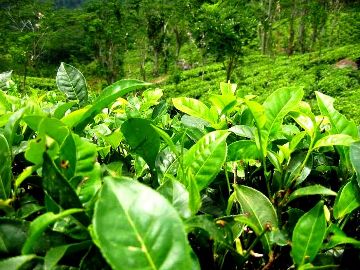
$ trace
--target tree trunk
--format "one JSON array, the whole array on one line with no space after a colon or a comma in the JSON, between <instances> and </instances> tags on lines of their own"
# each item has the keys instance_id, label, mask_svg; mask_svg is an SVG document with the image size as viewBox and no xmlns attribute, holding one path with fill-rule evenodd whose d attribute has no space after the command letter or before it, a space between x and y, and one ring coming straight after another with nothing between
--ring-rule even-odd
<instances>
[{"instance_id":1,"label":"tree trunk","mask_svg":"<svg viewBox=\"0 0 360 270\"><path fill-rule=\"evenodd\" d=\"M28 69L28 61L27 59L24 63L24 69L23 84L23 90L24 92L26 88L26 84Z\"/></svg>"},{"instance_id":2,"label":"tree trunk","mask_svg":"<svg viewBox=\"0 0 360 270\"><path fill-rule=\"evenodd\" d=\"M318 24L317 22L313 24L313 27L311 39L311 51L313 51L318 37Z\"/></svg>"},{"instance_id":3,"label":"tree trunk","mask_svg":"<svg viewBox=\"0 0 360 270\"><path fill-rule=\"evenodd\" d=\"M288 45L287 52L288 56L291 56L293 54L294 50L294 42L295 34L294 23L296 16L296 1L294 0L292 3L291 10L292 8L291 13L289 25L289 32Z\"/></svg>"},{"instance_id":4,"label":"tree trunk","mask_svg":"<svg viewBox=\"0 0 360 270\"><path fill-rule=\"evenodd\" d=\"M159 74L159 54L158 50L154 49L154 61L153 74L154 76L158 76Z\"/></svg>"},{"instance_id":5,"label":"tree trunk","mask_svg":"<svg viewBox=\"0 0 360 270\"><path fill-rule=\"evenodd\" d=\"M266 32L267 32L266 43L266 51L267 53L271 53L272 49L272 32L273 14L273 0L269 0L268 5L267 17L268 19L268 24Z\"/></svg>"},{"instance_id":6,"label":"tree trunk","mask_svg":"<svg viewBox=\"0 0 360 270\"><path fill-rule=\"evenodd\" d=\"M300 17L301 15L301 17L299 29L299 43L301 52L304 53L306 52L306 24L307 6L307 0L302 0L302 5Z\"/></svg>"},{"instance_id":7,"label":"tree trunk","mask_svg":"<svg viewBox=\"0 0 360 270\"><path fill-rule=\"evenodd\" d=\"M175 60L177 61L179 56L182 45L181 36L179 35L181 35L179 30L177 26L175 26L174 31L173 29L175 36L176 43L176 47Z\"/></svg>"},{"instance_id":8,"label":"tree trunk","mask_svg":"<svg viewBox=\"0 0 360 270\"><path fill-rule=\"evenodd\" d=\"M265 26L261 26L260 32L261 38L261 50L262 54L266 54L267 48L266 49L267 39L267 33L264 27Z\"/></svg>"},{"instance_id":9,"label":"tree trunk","mask_svg":"<svg viewBox=\"0 0 360 270\"><path fill-rule=\"evenodd\" d=\"M332 8L331 9L333 13L334 18L331 21L330 31L329 38L328 47L331 47L335 45L334 43L333 45L334 34L336 26L338 26L339 18L341 7L340 1L338 0L334 0L332 4Z\"/></svg>"},{"instance_id":10,"label":"tree trunk","mask_svg":"<svg viewBox=\"0 0 360 270\"><path fill-rule=\"evenodd\" d=\"M142 77L142 80L145 81L146 81L146 71L145 67L147 54L146 56L146 49L144 53L143 52L141 56L140 67L140 73Z\"/></svg>"},{"instance_id":11,"label":"tree trunk","mask_svg":"<svg viewBox=\"0 0 360 270\"><path fill-rule=\"evenodd\" d=\"M226 82L229 82L231 78L231 76L236 66L237 61L237 57L235 56L231 56L228 63L226 71Z\"/></svg>"}]
</instances>

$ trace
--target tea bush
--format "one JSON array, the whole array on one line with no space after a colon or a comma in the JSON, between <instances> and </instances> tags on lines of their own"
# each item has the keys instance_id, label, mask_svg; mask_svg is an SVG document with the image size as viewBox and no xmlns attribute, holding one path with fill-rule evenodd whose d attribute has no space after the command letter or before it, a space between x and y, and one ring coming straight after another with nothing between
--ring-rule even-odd
<instances>
[{"instance_id":1,"label":"tea bush","mask_svg":"<svg viewBox=\"0 0 360 270\"><path fill-rule=\"evenodd\" d=\"M360 112L357 108L358 100L349 93L358 91L360 87L359 71L355 71L350 68L342 69L337 69L333 66L337 61L346 58L355 60L360 58L360 46L356 44L333 49L328 49L324 50L320 53L310 53L302 55L295 55L291 57L284 56L280 56L273 58L261 55L252 55L245 57L244 62L236 70L232 81L236 82L240 91L257 95L263 100L267 96L279 88L291 86L298 86L303 88L305 92L305 99L312 103L315 97L315 91L319 91L335 97L338 104L338 108L348 117L358 123L360 118ZM181 95L200 98L204 94L205 100L209 93L212 94L217 93L217 87L219 83L225 81L225 71L221 62L203 67L198 67L188 71L183 71L181 75L181 80L176 85L169 81L159 86L163 88L166 97L174 97ZM349 106L345 108L342 104L351 104L354 109L348 110Z\"/></svg>"},{"instance_id":2,"label":"tea bush","mask_svg":"<svg viewBox=\"0 0 360 270\"><path fill-rule=\"evenodd\" d=\"M304 91L299 87L284 87L273 92L261 104L255 97L237 90L235 84L221 83L219 93L209 95L206 102L187 97L178 97L171 100L174 107L169 115L169 104L162 100L163 90L147 88L149 84L135 80L121 80L107 87L97 96L89 96L85 79L75 67L62 63L56 79L60 92L50 92L39 98L37 94L21 97L12 95L10 74L0 75L0 112L0 269L201 269L287 269L292 266L301 269L333 268L350 269L359 262L359 226L360 144L357 126L334 108L334 99L319 92L315 93L319 113L315 113L307 102L303 101Z\"/></svg>"}]
</instances>

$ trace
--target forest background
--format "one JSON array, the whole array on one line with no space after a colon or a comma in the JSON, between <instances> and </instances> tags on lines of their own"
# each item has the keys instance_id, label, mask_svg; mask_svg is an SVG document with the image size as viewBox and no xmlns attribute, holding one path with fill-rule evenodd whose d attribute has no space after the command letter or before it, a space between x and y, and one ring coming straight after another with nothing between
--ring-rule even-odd
<instances>
[{"instance_id":1,"label":"forest background","mask_svg":"<svg viewBox=\"0 0 360 270\"><path fill-rule=\"evenodd\" d=\"M340 99L340 110L358 122L359 112L353 110L353 103L360 86L359 72L350 64L346 70L336 70L333 64L342 59L347 58L355 62L360 59L360 1L340 0L223 0L219 1L189 0L180 1L140 0L67 0L17 1L1 0L0 5L0 20L2 27L0 33L0 72L13 70L20 88L24 91L34 88L48 90L57 88L54 79L59 63L64 62L75 66L83 72L93 90L97 91L119 79L130 78L154 82L164 90L166 96L171 97L181 95L200 97L217 90L220 81L229 81L237 83L242 91L252 94L263 95L283 86L302 85L309 99L314 98L314 91L321 91Z\"/></svg>"}]
</instances>

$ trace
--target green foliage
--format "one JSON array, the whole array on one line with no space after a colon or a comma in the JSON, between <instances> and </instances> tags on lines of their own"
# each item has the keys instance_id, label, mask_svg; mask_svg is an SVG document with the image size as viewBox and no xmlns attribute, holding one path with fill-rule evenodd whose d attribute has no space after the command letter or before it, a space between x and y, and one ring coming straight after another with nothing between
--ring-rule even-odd
<instances>
[{"instance_id":1,"label":"green foliage","mask_svg":"<svg viewBox=\"0 0 360 270\"><path fill-rule=\"evenodd\" d=\"M300 87L282 87L275 91L262 102L236 89L236 84L221 83L219 93L211 95L206 102L186 97L173 98L174 109L169 115L167 102L161 100L163 93L161 89L148 89L134 94L148 84L135 80L121 80L109 86L96 96L90 96L91 105L82 106L81 99L65 104L67 96L55 93L38 97L38 91L28 94L0 92L0 163L0 268L13 269L136 269L228 269L243 268L258 269L266 265L285 270L293 265L300 269L334 267L346 267L346 257L358 251L360 241L356 232L359 225L357 215L360 207L358 177L359 160L357 155L359 138L357 127L335 108L331 97L317 91L318 112L302 99L304 92ZM74 106L79 100L80 106Z\"/></svg>"},{"instance_id":2,"label":"green foliage","mask_svg":"<svg viewBox=\"0 0 360 270\"><path fill-rule=\"evenodd\" d=\"M269 235L269 231L277 229L278 225L278 220L276 212L273 206L267 197L257 190L250 187L244 186L235 186L236 198L240 205L242 213L248 217L250 221L249 227L251 227L258 236L262 236L261 240L263 244L264 252L270 253L271 247ZM265 234L263 233L265 230Z\"/></svg>"},{"instance_id":3,"label":"green foliage","mask_svg":"<svg viewBox=\"0 0 360 270\"><path fill-rule=\"evenodd\" d=\"M321 200L317 205L308 212L303 215L298 221L294 229L292 237L292 256L296 265L300 266L313 261L319 250L324 239L326 230L326 223L324 211L324 205Z\"/></svg>"},{"instance_id":4,"label":"green foliage","mask_svg":"<svg viewBox=\"0 0 360 270\"><path fill-rule=\"evenodd\" d=\"M70 65L63 63L61 63L57 73L56 79L57 85L60 91L64 92L64 93L70 101L74 101L74 100L78 102L80 106L84 106L88 101L88 91L85 78L76 68Z\"/></svg>"},{"instance_id":5,"label":"green foliage","mask_svg":"<svg viewBox=\"0 0 360 270\"><path fill-rule=\"evenodd\" d=\"M184 226L176 210L171 206L169 202L158 193L147 187L131 179L118 179L106 178L104 187L102 189L95 207L93 224L94 228L94 239L107 260L114 269L175 269L183 269L192 268L192 263L190 255L190 248L187 242ZM114 213L117 213L116 220L114 223ZM146 207L144 207L144 201L146 201Z\"/></svg>"}]
</instances>

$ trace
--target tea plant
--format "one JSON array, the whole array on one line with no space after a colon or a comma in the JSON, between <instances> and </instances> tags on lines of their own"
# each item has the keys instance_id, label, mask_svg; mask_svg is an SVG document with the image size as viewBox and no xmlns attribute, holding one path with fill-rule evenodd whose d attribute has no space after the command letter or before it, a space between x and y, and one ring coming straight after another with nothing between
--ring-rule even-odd
<instances>
[{"instance_id":1,"label":"tea plant","mask_svg":"<svg viewBox=\"0 0 360 270\"><path fill-rule=\"evenodd\" d=\"M89 95L85 79L79 71L70 65L61 64L56 79L58 88L64 94L50 92L39 98L33 96L21 98L12 95L10 74L0 76L0 214L0 269L262 269L285 269L291 267L302 269L316 269L320 267L349 267L346 257L356 253L360 245L357 233L359 226L358 220L360 173L360 148L358 128L333 107L334 99L317 91L316 96L320 114L315 115L309 104L303 101L303 89L296 87L280 88L259 104L255 96L238 93L234 84L220 83L220 94L210 95L207 103L192 98L180 97L172 99L173 108L160 99L164 93L159 89L143 90L148 84L134 80L122 80L106 88L96 97Z\"/></svg>"}]
</instances>

